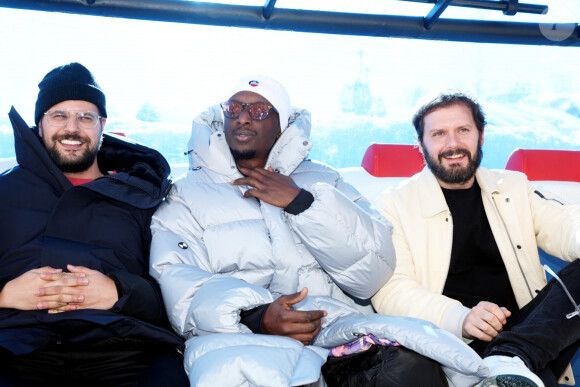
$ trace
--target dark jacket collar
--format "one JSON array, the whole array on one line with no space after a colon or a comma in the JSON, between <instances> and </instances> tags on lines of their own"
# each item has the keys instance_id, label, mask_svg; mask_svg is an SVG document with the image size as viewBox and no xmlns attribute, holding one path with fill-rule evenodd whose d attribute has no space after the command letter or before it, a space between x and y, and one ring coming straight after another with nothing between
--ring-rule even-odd
<instances>
[{"instance_id":1,"label":"dark jacket collar","mask_svg":"<svg viewBox=\"0 0 580 387\"><path fill-rule=\"evenodd\" d=\"M62 192L73 186L50 158L38 134L38 129L29 127L13 106L9 113L9 118L13 127L16 158L19 166L30 171L47 182L52 187L56 190Z\"/></svg>"},{"instance_id":2,"label":"dark jacket collar","mask_svg":"<svg viewBox=\"0 0 580 387\"><path fill-rule=\"evenodd\" d=\"M141 208L148 208L154 205L167 195L171 187L170 168L165 158L157 151L122 137L105 133L103 137L103 142L98 155L98 163L101 170L105 173L110 171L115 173L82 186L99 193ZM16 156L19 166L32 172L44 180L57 191L63 192L73 186L63 173L57 167L49 156L38 134L38 129L29 127L13 106L8 114L14 130ZM127 185L128 190L118 190L119 183Z\"/></svg>"}]
</instances>

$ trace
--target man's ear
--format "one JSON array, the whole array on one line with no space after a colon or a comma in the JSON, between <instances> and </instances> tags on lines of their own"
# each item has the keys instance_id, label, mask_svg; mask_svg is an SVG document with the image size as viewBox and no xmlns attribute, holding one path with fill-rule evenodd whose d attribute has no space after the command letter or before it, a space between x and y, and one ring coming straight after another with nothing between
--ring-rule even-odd
<instances>
[{"instance_id":1,"label":"man's ear","mask_svg":"<svg viewBox=\"0 0 580 387\"><path fill-rule=\"evenodd\" d=\"M41 119L38 124L38 132L40 137L43 137L43 130L42 119Z\"/></svg>"},{"instance_id":2,"label":"man's ear","mask_svg":"<svg viewBox=\"0 0 580 387\"><path fill-rule=\"evenodd\" d=\"M418 137L416 137L417 146L419 149L419 150L424 157L423 147L423 144L420 138Z\"/></svg>"},{"instance_id":3,"label":"man's ear","mask_svg":"<svg viewBox=\"0 0 580 387\"><path fill-rule=\"evenodd\" d=\"M484 142L484 133L485 127L484 127L481 132L480 137L480 146L483 146Z\"/></svg>"}]
</instances>

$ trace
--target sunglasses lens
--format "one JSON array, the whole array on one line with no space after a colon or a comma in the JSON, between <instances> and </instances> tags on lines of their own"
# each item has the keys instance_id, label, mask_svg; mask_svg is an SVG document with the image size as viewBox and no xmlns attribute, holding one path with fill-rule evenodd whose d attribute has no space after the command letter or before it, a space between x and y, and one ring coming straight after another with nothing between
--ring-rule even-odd
<instances>
[{"instance_id":1,"label":"sunglasses lens","mask_svg":"<svg viewBox=\"0 0 580 387\"><path fill-rule=\"evenodd\" d=\"M253 120L262 120L266 118L269 110L267 105L260 103L250 104L250 114Z\"/></svg>"},{"instance_id":2,"label":"sunglasses lens","mask_svg":"<svg viewBox=\"0 0 580 387\"><path fill-rule=\"evenodd\" d=\"M240 103L234 102L226 102L222 104L222 109L224 113L225 116L229 118L235 118L239 116L241 114L242 106Z\"/></svg>"},{"instance_id":3,"label":"sunglasses lens","mask_svg":"<svg viewBox=\"0 0 580 387\"><path fill-rule=\"evenodd\" d=\"M230 118L235 118L239 117L243 110L246 108L250 116L253 120L264 120L268 116L270 108L269 106L263 103L242 104L238 102L232 101L222 102L221 106L225 117Z\"/></svg>"}]
</instances>

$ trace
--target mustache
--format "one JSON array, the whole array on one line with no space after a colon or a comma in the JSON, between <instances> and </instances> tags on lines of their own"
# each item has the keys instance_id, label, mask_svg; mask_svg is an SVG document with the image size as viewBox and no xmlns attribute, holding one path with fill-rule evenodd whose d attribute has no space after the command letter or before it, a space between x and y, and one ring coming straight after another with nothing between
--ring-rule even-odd
<instances>
[{"instance_id":1,"label":"mustache","mask_svg":"<svg viewBox=\"0 0 580 387\"><path fill-rule=\"evenodd\" d=\"M462 148L457 148L459 149L449 150L440 153L439 152L438 159L440 163L444 157L447 157L455 155L460 154L464 155L468 157L468 160L471 160L471 156L470 152L466 149Z\"/></svg>"},{"instance_id":2,"label":"mustache","mask_svg":"<svg viewBox=\"0 0 580 387\"><path fill-rule=\"evenodd\" d=\"M237 134L241 132L243 133L247 133L251 135L255 135L256 133L254 130L250 129L246 126L242 126L231 131L233 135L234 134Z\"/></svg>"}]
</instances>

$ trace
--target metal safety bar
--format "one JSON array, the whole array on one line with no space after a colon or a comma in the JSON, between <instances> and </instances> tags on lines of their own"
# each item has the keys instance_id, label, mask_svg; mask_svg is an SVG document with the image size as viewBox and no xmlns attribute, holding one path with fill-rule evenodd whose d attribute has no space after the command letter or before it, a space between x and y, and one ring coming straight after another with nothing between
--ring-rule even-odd
<instances>
[{"instance_id":1,"label":"metal safety bar","mask_svg":"<svg viewBox=\"0 0 580 387\"><path fill-rule=\"evenodd\" d=\"M363 14L276 8L274 0L267 0L265 7L210 3L182 0L0 0L0 7L133 19L206 25L317 33L452 41L533 45L544 45L580 47L580 30L577 24L549 24L549 29L557 31L571 28L570 33L560 39L553 39L543 31L541 23L532 23L451 19L440 19L429 29L425 28L423 17Z\"/></svg>"}]
</instances>

